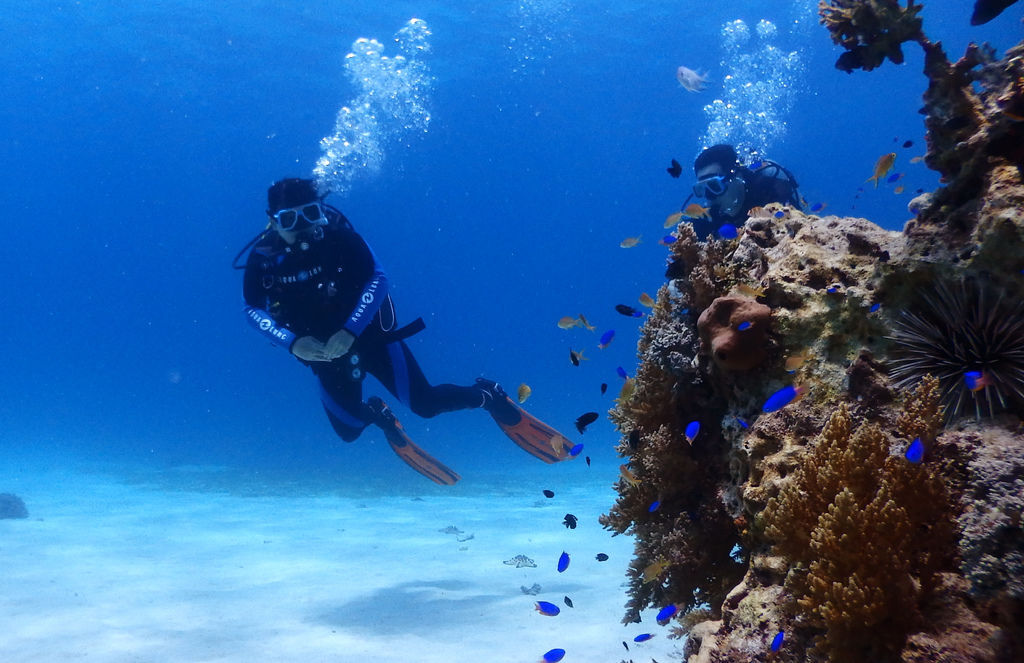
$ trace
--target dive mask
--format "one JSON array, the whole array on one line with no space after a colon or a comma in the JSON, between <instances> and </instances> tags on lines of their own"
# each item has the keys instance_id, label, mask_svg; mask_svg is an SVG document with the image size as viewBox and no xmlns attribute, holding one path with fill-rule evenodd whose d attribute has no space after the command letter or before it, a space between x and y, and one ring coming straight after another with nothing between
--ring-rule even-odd
<instances>
[{"instance_id":1,"label":"dive mask","mask_svg":"<svg viewBox=\"0 0 1024 663\"><path fill-rule=\"evenodd\" d=\"M290 231L295 230L300 224L300 220L304 221L311 226L317 226L326 225L327 221L322 207L319 202L313 202L296 207L281 209L272 215L276 223L281 230Z\"/></svg>"},{"instance_id":2,"label":"dive mask","mask_svg":"<svg viewBox=\"0 0 1024 663\"><path fill-rule=\"evenodd\" d=\"M722 195L726 190L731 179L730 175L715 175L697 181L693 186L693 192L696 197L707 200Z\"/></svg>"}]
</instances>

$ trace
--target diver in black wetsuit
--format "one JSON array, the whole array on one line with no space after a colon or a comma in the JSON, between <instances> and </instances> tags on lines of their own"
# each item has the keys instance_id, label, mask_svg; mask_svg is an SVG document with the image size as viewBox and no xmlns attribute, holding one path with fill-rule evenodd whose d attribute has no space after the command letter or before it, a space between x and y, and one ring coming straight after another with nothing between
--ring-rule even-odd
<instances>
[{"instance_id":1,"label":"diver in black wetsuit","mask_svg":"<svg viewBox=\"0 0 1024 663\"><path fill-rule=\"evenodd\" d=\"M762 159L747 167L740 164L735 150L732 146L722 144L707 148L695 159L694 170L697 179L691 196L706 200L710 218L692 219L698 239L716 231L724 224L740 227L746 221L749 209L773 202L803 208L795 177L784 167L770 160Z\"/></svg>"},{"instance_id":2,"label":"diver in black wetsuit","mask_svg":"<svg viewBox=\"0 0 1024 663\"><path fill-rule=\"evenodd\" d=\"M379 380L387 390L421 417L432 417L442 412L484 407L516 444L548 463L564 460L570 447L556 448L551 439L559 434L514 405L497 383L480 377L473 386L430 385L403 339L423 329L422 319L399 328L385 275L371 250L342 213L324 202L313 180L292 178L277 181L268 189L268 228L253 240L245 268L243 290L248 321L272 342L289 350L319 378L321 402L335 431L345 441L354 441L370 422L381 427L395 452L412 467L437 483L453 485L459 476L411 442L387 406L378 396L362 401L362 379L367 372Z\"/></svg>"}]
</instances>

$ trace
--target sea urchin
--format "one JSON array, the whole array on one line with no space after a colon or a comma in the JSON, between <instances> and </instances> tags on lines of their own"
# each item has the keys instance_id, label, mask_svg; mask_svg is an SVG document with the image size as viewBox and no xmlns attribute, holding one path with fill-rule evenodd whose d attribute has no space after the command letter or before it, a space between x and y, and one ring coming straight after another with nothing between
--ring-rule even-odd
<instances>
[{"instance_id":1,"label":"sea urchin","mask_svg":"<svg viewBox=\"0 0 1024 663\"><path fill-rule=\"evenodd\" d=\"M954 419L973 405L976 419L1011 409L1020 416L1024 407L1024 301L996 290L973 278L968 278L951 285L941 283L931 292L921 293L921 306L917 310L904 311L889 339L895 343L890 373L899 389L910 389L927 373L939 378L942 401L948 419ZM972 370L986 375L985 386L972 391L965 382L964 375Z\"/></svg>"}]
</instances>

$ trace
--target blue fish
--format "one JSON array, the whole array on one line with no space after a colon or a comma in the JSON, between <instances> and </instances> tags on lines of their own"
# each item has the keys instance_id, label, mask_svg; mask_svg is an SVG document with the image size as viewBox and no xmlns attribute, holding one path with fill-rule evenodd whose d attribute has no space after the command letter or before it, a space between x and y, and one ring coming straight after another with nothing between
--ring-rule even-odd
<instances>
[{"instance_id":1,"label":"blue fish","mask_svg":"<svg viewBox=\"0 0 1024 663\"><path fill-rule=\"evenodd\" d=\"M678 609L674 604L670 604L662 609L658 614L655 620L660 623L667 622L677 613Z\"/></svg>"},{"instance_id":2,"label":"blue fish","mask_svg":"<svg viewBox=\"0 0 1024 663\"><path fill-rule=\"evenodd\" d=\"M667 245L674 243L678 239L673 235L669 234L664 236L661 241L662 243Z\"/></svg>"},{"instance_id":3,"label":"blue fish","mask_svg":"<svg viewBox=\"0 0 1024 663\"><path fill-rule=\"evenodd\" d=\"M771 651L775 652L779 650L783 642L784 638L784 631L779 631L774 637L770 646Z\"/></svg>"},{"instance_id":4,"label":"blue fish","mask_svg":"<svg viewBox=\"0 0 1024 663\"><path fill-rule=\"evenodd\" d=\"M923 444L920 438L915 438L913 442L910 444L905 453L906 459L910 462L916 464L922 461L925 449Z\"/></svg>"},{"instance_id":5,"label":"blue fish","mask_svg":"<svg viewBox=\"0 0 1024 663\"><path fill-rule=\"evenodd\" d=\"M881 304L879 303L875 303L870 307L869 312L872 313L877 312L880 308Z\"/></svg>"},{"instance_id":6,"label":"blue fish","mask_svg":"<svg viewBox=\"0 0 1024 663\"><path fill-rule=\"evenodd\" d=\"M753 325L750 321L743 321L736 327L740 331L744 331L748 329Z\"/></svg>"},{"instance_id":7,"label":"blue fish","mask_svg":"<svg viewBox=\"0 0 1024 663\"><path fill-rule=\"evenodd\" d=\"M648 511L653 512L657 510L660 506L660 501L656 500L650 504Z\"/></svg>"},{"instance_id":8,"label":"blue fish","mask_svg":"<svg viewBox=\"0 0 1024 663\"><path fill-rule=\"evenodd\" d=\"M565 654L566 653L564 649L557 648L547 651L543 656L543 661L546 663L556 663L564 658Z\"/></svg>"},{"instance_id":9,"label":"blue fish","mask_svg":"<svg viewBox=\"0 0 1024 663\"><path fill-rule=\"evenodd\" d=\"M560 556L558 562L557 567L557 571L560 573L564 572L568 567L570 562L570 558L568 553L563 551Z\"/></svg>"},{"instance_id":10,"label":"blue fish","mask_svg":"<svg viewBox=\"0 0 1024 663\"><path fill-rule=\"evenodd\" d=\"M820 202L815 204L810 208L811 213L812 212L816 212L820 211L824 208L825 204Z\"/></svg>"},{"instance_id":11,"label":"blue fish","mask_svg":"<svg viewBox=\"0 0 1024 663\"><path fill-rule=\"evenodd\" d=\"M560 608L555 604L545 601L537 601L535 607L536 610L545 616L557 616L560 612Z\"/></svg>"},{"instance_id":12,"label":"blue fish","mask_svg":"<svg viewBox=\"0 0 1024 663\"><path fill-rule=\"evenodd\" d=\"M647 641L655 637L649 633L644 633L646 634L641 634L635 637L634 637L633 641L638 643Z\"/></svg>"},{"instance_id":13,"label":"blue fish","mask_svg":"<svg viewBox=\"0 0 1024 663\"><path fill-rule=\"evenodd\" d=\"M783 408L801 396L805 391L805 387L789 385L779 390L770 396L764 404L763 409L765 413L773 412Z\"/></svg>"},{"instance_id":14,"label":"blue fish","mask_svg":"<svg viewBox=\"0 0 1024 663\"><path fill-rule=\"evenodd\" d=\"M619 377L624 380L628 379L628 375L624 369L620 366L616 368L616 372Z\"/></svg>"},{"instance_id":15,"label":"blue fish","mask_svg":"<svg viewBox=\"0 0 1024 663\"><path fill-rule=\"evenodd\" d=\"M784 217L785 213L782 210L778 211L774 214L774 217L780 219Z\"/></svg>"},{"instance_id":16,"label":"blue fish","mask_svg":"<svg viewBox=\"0 0 1024 663\"><path fill-rule=\"evenodd\" d=\"M756 160L749 165L749 169L755 171L759 169L763 166L763 162L760 160Z\"/></svg>"},{"instance_id":17,"label":"blue fish","mask_svg":"<svg viewBox=\"0 0 1024 663\"><path fill-rule=\"evenodd\" d=\"M585 446L581 443L576 443L568 452L570 457L575 457L579 455L582 451Z\"/></svg>"},{"instance_id":18,"label":"blue fish","mask_svg":"<svg viewBox=\"0 0 1024 663\"><path fill-rule=\"evenodd\" d=\"M685 430L685 435L688 441L692 443L699 433L700 427L700 421L691 421L687 426Z\"/></svg>"},{"instance_id":19,"label":"blue fish","mask_svg":"<svg viewBox=\"0 0 1024 663\"><path fill-rule=\"evenodd\" d=\"M892 183L897 181L902 177L902 173L893 173L887 178L886 182L888 183Z\"/></svg>"},{"instance_id":20,"label":"blue fish","mask_svg":"<svg viewBox=\"0 0 1024 663\"><path fill-rule=\"evenodd\" d=\"M718 228L718 232L719 236L725 239L735 239L738 235L738 231L735 225L729 224L724 224Z\"/></svg>"},{"instance_id":21,"label":"blue fish","mask_svg":"<svg viewBox=\"0 0 1024 663\"><path fill-rule=\"evenodd\" d=\"M599 348L603 349L608 346L614 337L616 331L612 330L608 330L601 335L599 342Z\"/></svg>"},{"instance_id":22,"label":"blue fish","mask_svg":"<svg viewBox=\"0 0 1024 663\"><path fill-rule=\"evenodd\" d=\"M737 422L745 429L748 428L748 424L745 420L741 418L737 418Z\"/></svg>"},{"instance_id":23,"label":"blue fish","mask_svg":"<svg viewBox=\"0 0 1024 663\"><path fill-rule=\"evenodd\" d=\"M839 291L837 286L831 286L827 288L826 292L830 294L834 294Z\"/></svg>"}]
</instances>

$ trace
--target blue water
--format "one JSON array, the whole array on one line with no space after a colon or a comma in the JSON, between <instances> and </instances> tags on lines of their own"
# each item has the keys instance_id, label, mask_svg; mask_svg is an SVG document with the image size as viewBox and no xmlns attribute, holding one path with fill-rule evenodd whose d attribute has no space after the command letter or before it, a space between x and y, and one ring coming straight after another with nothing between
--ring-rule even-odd
<instances>
[{"instance_id":1,"label":"blue water","mask_svg":"<svg viewBox=\"0 0 1024 663\"><path fill-rule=\"evenodd\" d=\"M814 16L814 2L612 3L599 7L567 0L500 2L283 3L255 0L76 3L27 1L6 6L0 20L4 94L0 96L5 288L0 366L3 455L161 466L210 463L239 468L325 474L338 482L370 481L392 471L406 481L422 481L391 458L376 430L349 446L336 441L321 411L311 374L250 330L241 313L240 273L229 268L232 256L264 225L265 189L274 178L310 175L341 106L361 92L344 74L343 60L357 38L372 38L393 49L392 36L414 16L430 26L429 81L422 94L431 118L425 130L381 132L382 165L376 173L354 173L347 193L334 197L387 268L401 319L423 316L428 328L409 342L431 381L466 383L481 375L534 388L528 409L568 433L579 413L608 410L620 384L615 367L634 372L638 323L617 314L612 306L655 293L664 280L663 220L687 197L690 165L710 127L704 107L724 95L729 67L722 29L726 22L772 20L778 31L767 43L784 53L796 51L799 68L777 74L789 84L773 105L771 142L757 148L794 171L809 202L827 202L830 213L864 216L891 230L903 227L909 198L884 187L855 196L878 156L895 149L907 192L937 186L937 177L908 158L923 152L921 51L907 45L907 64L847 75L832 68L838 52ZM537 469L480 411L453 413L426 422L397 409L412 437L467 478ZM924 10L926 32L956 58L970 40L987 40L1001 51L1023 37L1017 6L986 26L969 27L967 2L930 0ZM614 476L613 426L602 418L581 438L599 471ZM580 314L617 334L610 348L598 350L596 333L556 328L559 317ZM709 88L693 95L679 87L674 72L681 64L709 73ZM664 170L673 156L684 164L684 177L673 181ZM567 361L570 346L592 358L577 369ZM582 479L588 470L578 461L557 471ZM643 234L639 247L619 249L621 239ZM764 46L756 35L739 50L748 54Z\"/></svg>"}]
</instances>

